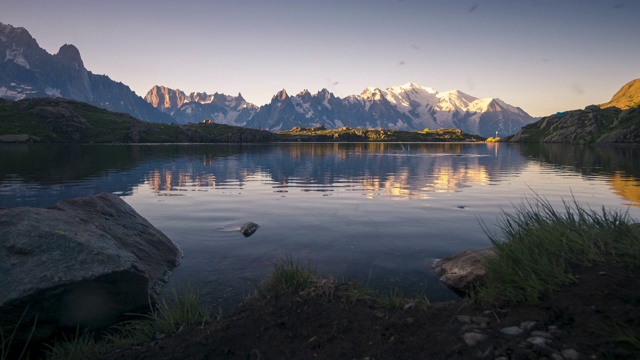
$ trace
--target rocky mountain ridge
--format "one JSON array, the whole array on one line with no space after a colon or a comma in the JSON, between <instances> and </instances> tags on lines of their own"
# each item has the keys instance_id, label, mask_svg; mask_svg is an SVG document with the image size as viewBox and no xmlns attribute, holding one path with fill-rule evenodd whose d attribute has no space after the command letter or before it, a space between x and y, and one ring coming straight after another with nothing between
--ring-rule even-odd
<instances>
[{"instance_id":1,"label":"rocky mountain ridge","mask_svg":"<svg viewBox=\"0 0 640 360\"><path fill-rule=\"evenodd\" d=\"M536 122L523 127L518 133L508 139L509 142L578 143L582 144L589 143L640 143L640 93L640 78L626 84L612 97L611 101L601 105L591 105L582 110L576 110L564 112L559 112L553 115L545 117Z\"/></svg>"},{"instance_id":2,"label":"rocky mountain ridge","mask_svg":"<svg viewBox=\"0 0 640 360\"><path fill-rule=\"evenodd\" d=\"M456 128L468 133L489 137L498 134L504 136L515 133L523 126L536 120L521 109L496 98L480 99L456 90L442 93L414 83L383 89L369 87L360 94L339 98L325 88L313 94L306 89L295 95L291 95L284 89L275 94L269 103L259 107L246 102L241 96L235 97L216 93L212 97L222 100L214 103L206 93L193 93L187 95L181 91L155 85L144 98L155 107L169 113L179 122L198 122L206 118L223 123L277 131L289 130L295 126L337 128L345 126L355 128L380 128L400 130L415 130L447 128ZM197 94L206 95L196 98Z\"/></svg>"},{"instance_id":3,"label":"rocky mountain ridge","mask_svg":"<svg viewBox=\"0 0 640 360\"><path fill-rule=\"evenodd\" d=\"M209 119L217 123L240 126L244 125L255 113L258 107L246 101L240 93L235 97L218 93L208 94L205 92L193 92L188 95L179 89L172 89L162 86L154 86L146 95L144 99L154 107L170 115L179 123L199 122L205 119Z\"/></svg>"},{"instance_id":4,"label":"rocky mountain ridge","mask_svg":"<svg viewBox=\"0 0 640 360\"><path fill-rule=\"evenodd\" d=\"M4 59L0 58L0 97L13 100L42 97L60 97L85 102L108 110L127 113L141 120L164 123L174 122L173 118L157 110L132 91L129 87L106 76L94 74L86 69L79 51L75 46L68 44L63 45L56 54L50 54L39 46L37 42L26 29L0 23L0 55L4 55Z\"/></svg>"},{"instance_id":5,"label":"rocky mountain ridge","mask_svg":"<svg viewBox=\"0 0 640 360\"><path fill-rule=\"evenodd\" d=\"M609 102L600 105L601 108L616 107L622 110L626 110L632 108L640 106L640 78L631 81L624 85L612 98Z\"/></svg>"}]
</instances>

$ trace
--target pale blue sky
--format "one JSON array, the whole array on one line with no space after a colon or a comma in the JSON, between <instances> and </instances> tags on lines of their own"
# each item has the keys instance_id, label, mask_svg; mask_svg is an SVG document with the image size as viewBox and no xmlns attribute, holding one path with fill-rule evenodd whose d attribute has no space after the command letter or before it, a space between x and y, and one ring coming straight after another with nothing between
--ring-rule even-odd
<instances>
[{"instance_id":1,"label":"pale blue sky","mask_svg":"<svg viewBox=\"0 0 640 360\"><path fill-rule=\"evenodd\" d=\"M362 92L368 86L383 88L413 82L442 91L457 89L478 97L499 97L536 117L607 101L624 83L640 76L640 0L503 0L449 1L405 0L367 1L219 0L215 1L117 0L103 1L81 0L0 0L0 22L26 28L47 51L54 54L65 42L78 46L87 69L127 84L142 97L155 84L188 91L220 92L233 95L241 92L248 101L263 106L282 87L292 94L307 88L313 93L325 87L341 97Z\"/></svg>"}]
</instances>

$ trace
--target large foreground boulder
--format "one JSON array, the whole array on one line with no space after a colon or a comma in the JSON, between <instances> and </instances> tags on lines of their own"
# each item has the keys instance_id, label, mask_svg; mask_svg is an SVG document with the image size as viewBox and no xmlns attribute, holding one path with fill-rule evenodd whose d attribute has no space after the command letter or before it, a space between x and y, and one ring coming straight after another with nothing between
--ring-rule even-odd
<instances>
[{"instance_id":1,"label":"large foreground boulder","mask_svg":"<svg viewBox=\"0 0 640 360\"><path fill-rule=\"evenodd\" d=\"M6 331L20 321L23 326L31 326L36 320L38 329L35 338L47 337L54 329L67 327L94 328L110 324L126 313L143 309L156 299L158 288L181 257L181 252L174 243L117 196L106 193L98 195L62 201L47 209L35 208L22 208L0 209L0 325Z\"/></svg>"},{"instance_id":2,"label":"large foreground boulder","mask_svg":"<svg viewBox=\"0 0 640 360\"><path fill-rule=\"evenodd\" d=\"M445 258L434 263L433 267L435 272L447 286L459 292L465 293L469 291L472 286L483 283L485 275L484 261L487 257L495 255L495 248L493 247L479 249L460 252Z\"/></svg>"}]
</instances>

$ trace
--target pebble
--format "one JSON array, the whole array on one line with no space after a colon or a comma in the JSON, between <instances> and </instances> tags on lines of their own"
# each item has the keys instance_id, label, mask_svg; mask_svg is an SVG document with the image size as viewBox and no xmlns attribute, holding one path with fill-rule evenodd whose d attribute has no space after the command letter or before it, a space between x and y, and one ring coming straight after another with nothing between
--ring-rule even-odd
<instances>
[{"instance_id":1,"label":"pebble","mask_svg":"<svg viewBox=\"0 0 640 360\"><path fill-rule=\"evenodd\" d=\"M532 331L531 334L531 336L538 337L542 337L546 339L553 339L553 335L548 332L542 331Z\"/></svg>"},{"instance_id":2,"label":"pebble","mask_svg":"<svg viewBox=\"0 0 640 360\"><path fill-rule=\"evenodd\" d=\"M404 311L405 309L405 311L414 307L415 307L415 303L409 303L405 305L403 309Z\"/></svg>"},{"instance_id":3,"label":"pebble","mask_svg":"<svg viewBox=\"0 0 640 360\"><path fill-rule=\"evenodd\" d=\"M474 324L466 324L462 326L461 329L463 332L467 332L473 330L475 330L479 328L479 326Z\"/></svg>"},{"instance_id":4,"label":"pebble","mask_svg":"<svg viewBox=\"0 0 640 360\"><path fill-rule=\"evenodd\" d=\"M500 332L507 335L511 335L513 336L521 334L524 330L517 326L513 326L509 327L506 327L500 330Z\"/></svg>"},{"instance_id":5,"label":"pebble","mask_svg":"<svg viewBox=\"0 0 640 360\"><path fill-rule=\"evenodd\" d=\"M528 338L527 341L535 346L539 346L540 347L545 346L546 340L545 338L537 336L533 336Z\"/></svg>"},{"instance_id":6,"label":"pebble","mask_svg":"<svg viewBox=\"0 0 640 360\"><path fill-rule=\"evenodd\" d=\"M478 324L478 325L489 322L489 320L487 317L479 316L475 316L471 318L471 320L472 322Z\"/></svg>"},{"instance_id":7,"label":"pebble","mask_svg":"<svg viewBox=\"0 0 640 360\"><path fill-rule=\"evenodd\" d=\"M471 347L475 346L478 342L485 340L488 336L484 334L473 332L469 332L464 334L463 333L463 338L466 344Z\"/></svg>"},{"instance_id":8,"label":"pebble","mask_svg":"<svg viewBox=\"0 0 640 360\"><path fill-rule=\"evenodd\" d=\"M555 353L551 355L551 358L554 360L564 360L566 359L562 356L558 354Z\"/></svg>"},{"instance_id":9,"label":"pebble","mask_svg":"<svg viewBox=\"0 0 640 360\"><path fill-rule=\"evenodd\" d=\"M528 320L530 321L522 321L519 327L524 330L529 330L536 326L537 324L537 322L536 321L532 321Z\"/></svg>"},{"instance_id":10,"label":"pebble","mask_svg":"<svg viewBox=\"0 0 640 360\"><path fill-rule=\"evenodd\" d=\"M471 317L467 315L458 315L457 317L458 321L459 321L463 323L470 323L471 321Z\"/></svg>"},{"instance_id":11,"label":"pebble","mask_svg":"<svg viewBox=\"0 0 640 360\"><path fill-rule=\"evenodd\" d=\"M563 349L561 352L563 357L568 360L575 360L579 359L580 355L575 349Z\"/></svg>"}]
</instances>

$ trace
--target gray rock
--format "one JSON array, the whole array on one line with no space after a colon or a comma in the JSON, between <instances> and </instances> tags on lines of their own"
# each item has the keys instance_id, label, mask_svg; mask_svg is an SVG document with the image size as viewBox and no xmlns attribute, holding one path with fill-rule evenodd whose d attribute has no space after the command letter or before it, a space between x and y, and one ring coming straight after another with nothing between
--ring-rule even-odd
<instances>
[{"instance_id":1,"label":"gray rock","mask_svg":"<svg viewBox=\"0 0 640 360\"><path fill-rule=\"evenodd\" d=\"M468 332L473 330L477 330L481 327L479 325L473 324L466 324L462 326L461 329L464 332Z\"/></svg>"},{"instance_id":2,"label":"gray rock","mask_svg":"<svg viewBox=\"0 0 640 360\"><path fill-rule=\"evenodd\" d=\"M468 315L457 315L457 320L463 323L470 323L471 321L471 317Z\"/></svg>"},{"instance_id":3,"label":"gray rock","mask_svg":"<svg viewBox=\"0 0 640 360\"><path fill-rule=\"evenodd\" d=\"M485 275L484 261L487 257L496 255L493 247L486 248L458 253L436 262L433 266L435 272L446 285L456 290L466 292L470 290L471 286L482 283Z\"/></svg>"},{"instance_id":4,"label":"gray rock","mask_svg":"<svg viewBox=\"0 0 640 360\"><path fill-rule=\"evenodd\" d=\"M537 322L536 321L528 320L529 321L524 321L520 323L519 327L524 330L529 330L536 326L537 324Z\"/></svg>"},{"instance_id":5,"label":"gray rock","mask_svg":"<svg viewBox=\"0 0 640 360\"><path fill-rule=\"evenodd\" d=\"M159 287L173 267L178 263L181 253L176 245L117 196L106 193L98 195L62 201L48 209L34 208L0 209L0 310L0 324L13 326L24 313L22 324L29 327L37 315L39 331L35 336L44 336L55 327L97 327L110 324L123 314L148 308L149 301L155 301Z\"/></svg>"},{"instance_id":6,"label":"gray rock","mask_svg":"<svg viewBox=\"0 0 640 360\"><path fill-rule=\"evenodd\" d=\"M501 329L500 332L504 334L514 336L522 334L524 331L523 329L517 326L513 326L509 327L506 327Z\"/></svg>"},{"instance_id":7,"label":"gray rock","mask_svg":"<svg viewBox=\"0 0 640 360\"><path fill-rule=\"evenodd\" d=\"M536 336L532 336L534 337L529 337L526 341L531 344L537 347L546 347L546 339L542 337Z\"/></svg>"},{"instance_id":8,"label":"gray rock","mask_svg":"<svg viewBox=\"0 0 640 360\"><path fill-rule=\"evenodd\" d=\"M488 336L487 335L475 332L469 332L464 334L463 333L463 338L466 344L471 347L475 346L478 343L488 338Z\"/></svg>"},{"instance_id":9,"label":"gray rock","mask_svg":"<svg viewBox=\"0 0 640 360\"><path fill-rule=\"evenodd\" d=\"M409 303L405 305L404 304L403 310L406 310L404 311L411 309L415 307L415 303Z\"/></svg>"},{"instance_id":10,"label":"gray rock","mask_svg":"<svg viewBox=\"0 0 640 360\"><path fill-rule=\"evenodd\" d=\"M580 358L580 354L574 349L570 349L572 348L568 349L563 349L561 352L562 355L565 359L570 360L577 360Z\"/></svg>"},{"instance_id":11,"label":"gray rock","mask_svg":"<svg viewBox=\"0 0 640 360\"><path fill-rule=\"evenodd\" d=\"M475 316L471 318L471 320L472 322L479 325L488 323L489 322L489 318L481 316Z\"/></svg>"},{"instance_id":12,"label":"gray rock","mask_svg":"<svg viewBox=\"0 0 640 360\"><path fill-rule=\"evenodd\" d=\"M531 334L531 336L535 336L542 337L546 339L553 339L553 335L551 333L543 331L532 331Z\"/></svg>"},{"instance_id":13,"label":"gray rock","mask_svg":"<svg viewBox=\"0 0 640 360\"><path fill-rule=\"evenodd\" d=\"M253 222L247 222L241 226L240 231L245 237L248 237L254 234L260 226L257 224Z\"/></svg>"}]
</instances>

